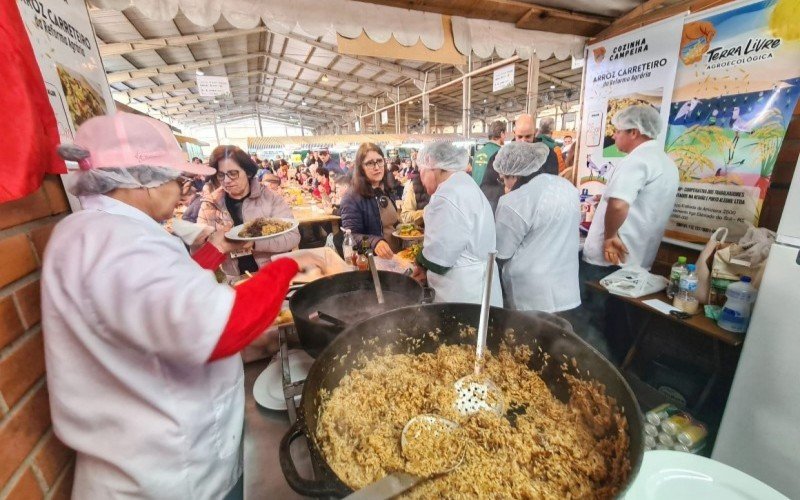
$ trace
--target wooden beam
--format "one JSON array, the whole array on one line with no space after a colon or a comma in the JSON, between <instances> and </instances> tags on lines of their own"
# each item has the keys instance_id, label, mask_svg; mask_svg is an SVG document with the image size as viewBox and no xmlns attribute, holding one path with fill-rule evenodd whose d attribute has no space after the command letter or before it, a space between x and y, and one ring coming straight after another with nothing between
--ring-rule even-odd
<instances>
[{"instance_id":1,"label":"wooden beam","mask_svg":"<svg viewBox=\"0 0 800 500\"><path fill-rule=\"evenodd\" d=\"M384 92L389 92L394 91L395 86L378 82L374 82L370 79L358 77L340 71L327 68L295 59L285 56L277 56L271 54L269 57L274 60L293 65L333 77L337 78L341 80L372 88Z\"/></svg>"},{"instance_id":2,"label":"wooden beam","mask_svg":"<svg viewBox=\"0 0 800 500\"><path fill-rule=\"evenodd\" d=\"M185 71L192 71L205 68L239 62L261 57L267 56L266 52L260 52L243 55L203 60L186 63L141 68L107 73L107 78L109 83L118 83L131 80L143 78L149 78L165 74L173 74Z\"/></svg>"},{"instance_id":3,"label":"wooden beam","mask_svg":"<svg viewBox=\"0 0 800 500\"><path fill-rule=\"evenodd\" d=\"M695 13L729 3L733 0L683 0L668 6L663 6L657 9L653 8L648 11L643 13L640 17L633 16L627 17L627 21L621 22L622 18L608 27L591 39L588 43L592 44L637 28L657 22L685 11L689 11ZM633 14L632 10L629 14Z\"/></svg>"},{"instance_id":4,"label":"wooden beam","mask_svg":"<svg viewBox=\"0 0 800 500\"><path fill-rule=\"evenodd\" d=\"M186 46L192 44L224 39L233 37L246 36L259 33L266 31L266 27L244 30L235 29L209 33L204 33L189 35L146 39L122 42L108 43L99 46L100 56L120 55L129 54L143 51L154 50L170 47Z\"/></svg>"},{"instance_id":5,"label":"wooden beam","mask_svg":"<svg viewBox=\"0 0 800 500\"><path fill-rule=\"evenodd\" d=\"M599 16L590 16L580 13L549 8L537 7L530 8L526 14L516 21L515 26L520 29L524 29L563 33L585 36L590 36L596 34L604 28L612 23L613 19Z\"/></svg>"},{"instance_id":6,"label":"wooden beam","mask_svg":"<svg viewBox=\"0 0 800 500\"><path fill-rule=\"evenodd\" d=\"M568 34L585 35L580 31L585 30L584 24L593 24L597 26L597 32L612 21L608 18L587 13L554 8L516 0L462 0L458 1L452 0L363 0L370 3L420 11L437 13L446 15L506 22L515 24L522 19L534 9L540 14L545 11L549 17L573 22L558 23L557 29L546 29L545 31ZM521 29L530 29L523 23Z\"/></svg>"}]
</instances>

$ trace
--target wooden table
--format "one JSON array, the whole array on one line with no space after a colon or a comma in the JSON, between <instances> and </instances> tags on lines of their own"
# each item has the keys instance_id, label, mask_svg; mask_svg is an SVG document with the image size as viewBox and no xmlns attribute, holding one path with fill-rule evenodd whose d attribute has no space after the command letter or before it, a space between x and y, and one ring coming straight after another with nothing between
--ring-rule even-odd
<instances>
[{"instance_id":1,"label":"wooden table","mask_svg":"<svg viewBox=\"0 0 800 500\"><path fill-rule=\"evenodd\" d=\"M625 317L628 328L635 333L634 340L619 368L623 371L630 367L649 331L649 327L653 319L665 319L670 322L678 324L693 332L709 338L713 341L713 373L706 383L693 410L697 411L702 407L720 376L722 368L721 357L721 343L739 348L743 343L745 337L741 334L730 332L719 327L712 319L705 317L702 313L696 314L685 320L661 312L643 303L647 300L656 299L671 304L672 302L663 291L638 298L633 298L616 295L610 295L625 304ZM630 313L630 306L648 313L643 321L636 328ZM610 293L598 282L585 282L590 288L600 293Z\"/></svg>"},{"instance_id":2,"label":"wooden table","mask_svg":"<svg viewBox=\"0 0 800 500\"><path fill-rule=\"evenodd\" d=\"M328 223L332 224L334 233L338 232L339 228L340 216L325 213L321 211L314 211L312 206L303 205L292 207L293 217L298 220L300 225Z\"/></svg>"}]
</instances>

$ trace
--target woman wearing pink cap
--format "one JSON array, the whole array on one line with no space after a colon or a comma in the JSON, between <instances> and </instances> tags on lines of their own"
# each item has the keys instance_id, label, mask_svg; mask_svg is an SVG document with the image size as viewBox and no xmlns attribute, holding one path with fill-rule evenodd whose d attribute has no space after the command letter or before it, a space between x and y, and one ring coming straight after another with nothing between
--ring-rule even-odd
<instances>
[{"instance_id":1,"label":"woman wearing pink cap","mask_svg":"<svg viewBox=\"0 0 800 500\"><path fill-rule=\"evenodd\" d=\"M212 168L187 163L168 127L152 119L124 113L90 119L77 132L74 145L60 147L61 156L80 164L71 191L80 198L83 209L65 218L55 227L44 260L42 275L43 324L49 391L54 429L60 440L77 451L73 498L222 498L239 493L244 399L242 363L238 353L269 326L278 313L290 281L298 271L298 263L289 259L277 259L236 289L217 283L213 272L237 246L216 232L191 258L180 240L168 234L159 222L170 217L186 184L181 172L203 175L215 174Z\"/></svg>"}]
</instances>

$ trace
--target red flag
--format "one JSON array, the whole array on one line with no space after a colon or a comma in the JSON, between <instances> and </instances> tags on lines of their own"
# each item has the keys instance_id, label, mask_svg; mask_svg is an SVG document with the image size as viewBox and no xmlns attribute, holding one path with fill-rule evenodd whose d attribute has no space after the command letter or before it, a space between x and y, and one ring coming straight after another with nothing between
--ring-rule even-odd
<instances>
[{"instance_id":1,"label":"red flag","mask_svg":"<svg viewBox=\"0 0 800 500\"><path fill-rule=\"evenodd\" d=\"M59 174L67 172L64 161L57 155L56 149L60 141L56 119L47 95L44 82L24 24L15 0L0 0L0 56L0 111L5 115L0 122L0 172L4 172L0 180L0 203L21 198L37 190L41 185L45 174Z\"/></svg>"}]
</instances>

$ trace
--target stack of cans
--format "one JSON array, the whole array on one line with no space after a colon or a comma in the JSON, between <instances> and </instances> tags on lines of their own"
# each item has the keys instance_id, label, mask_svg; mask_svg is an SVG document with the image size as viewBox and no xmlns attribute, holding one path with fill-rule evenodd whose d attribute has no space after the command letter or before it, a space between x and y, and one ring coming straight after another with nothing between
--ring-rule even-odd
<instances>
[{"instance_id":1,"label":"stack of cans","mask_svg":"<svg viewBox=\"0 0 800 500\"><path fill-rule=\"evenodd\" d=\"M703 424L694 420L690 415L671 404L665 403L647 412L645 416L646 420L644 428L645 433L644 440L646 450L672 450L698 454L705 446L708 432Z\"/></svg>"}]
</instances>

